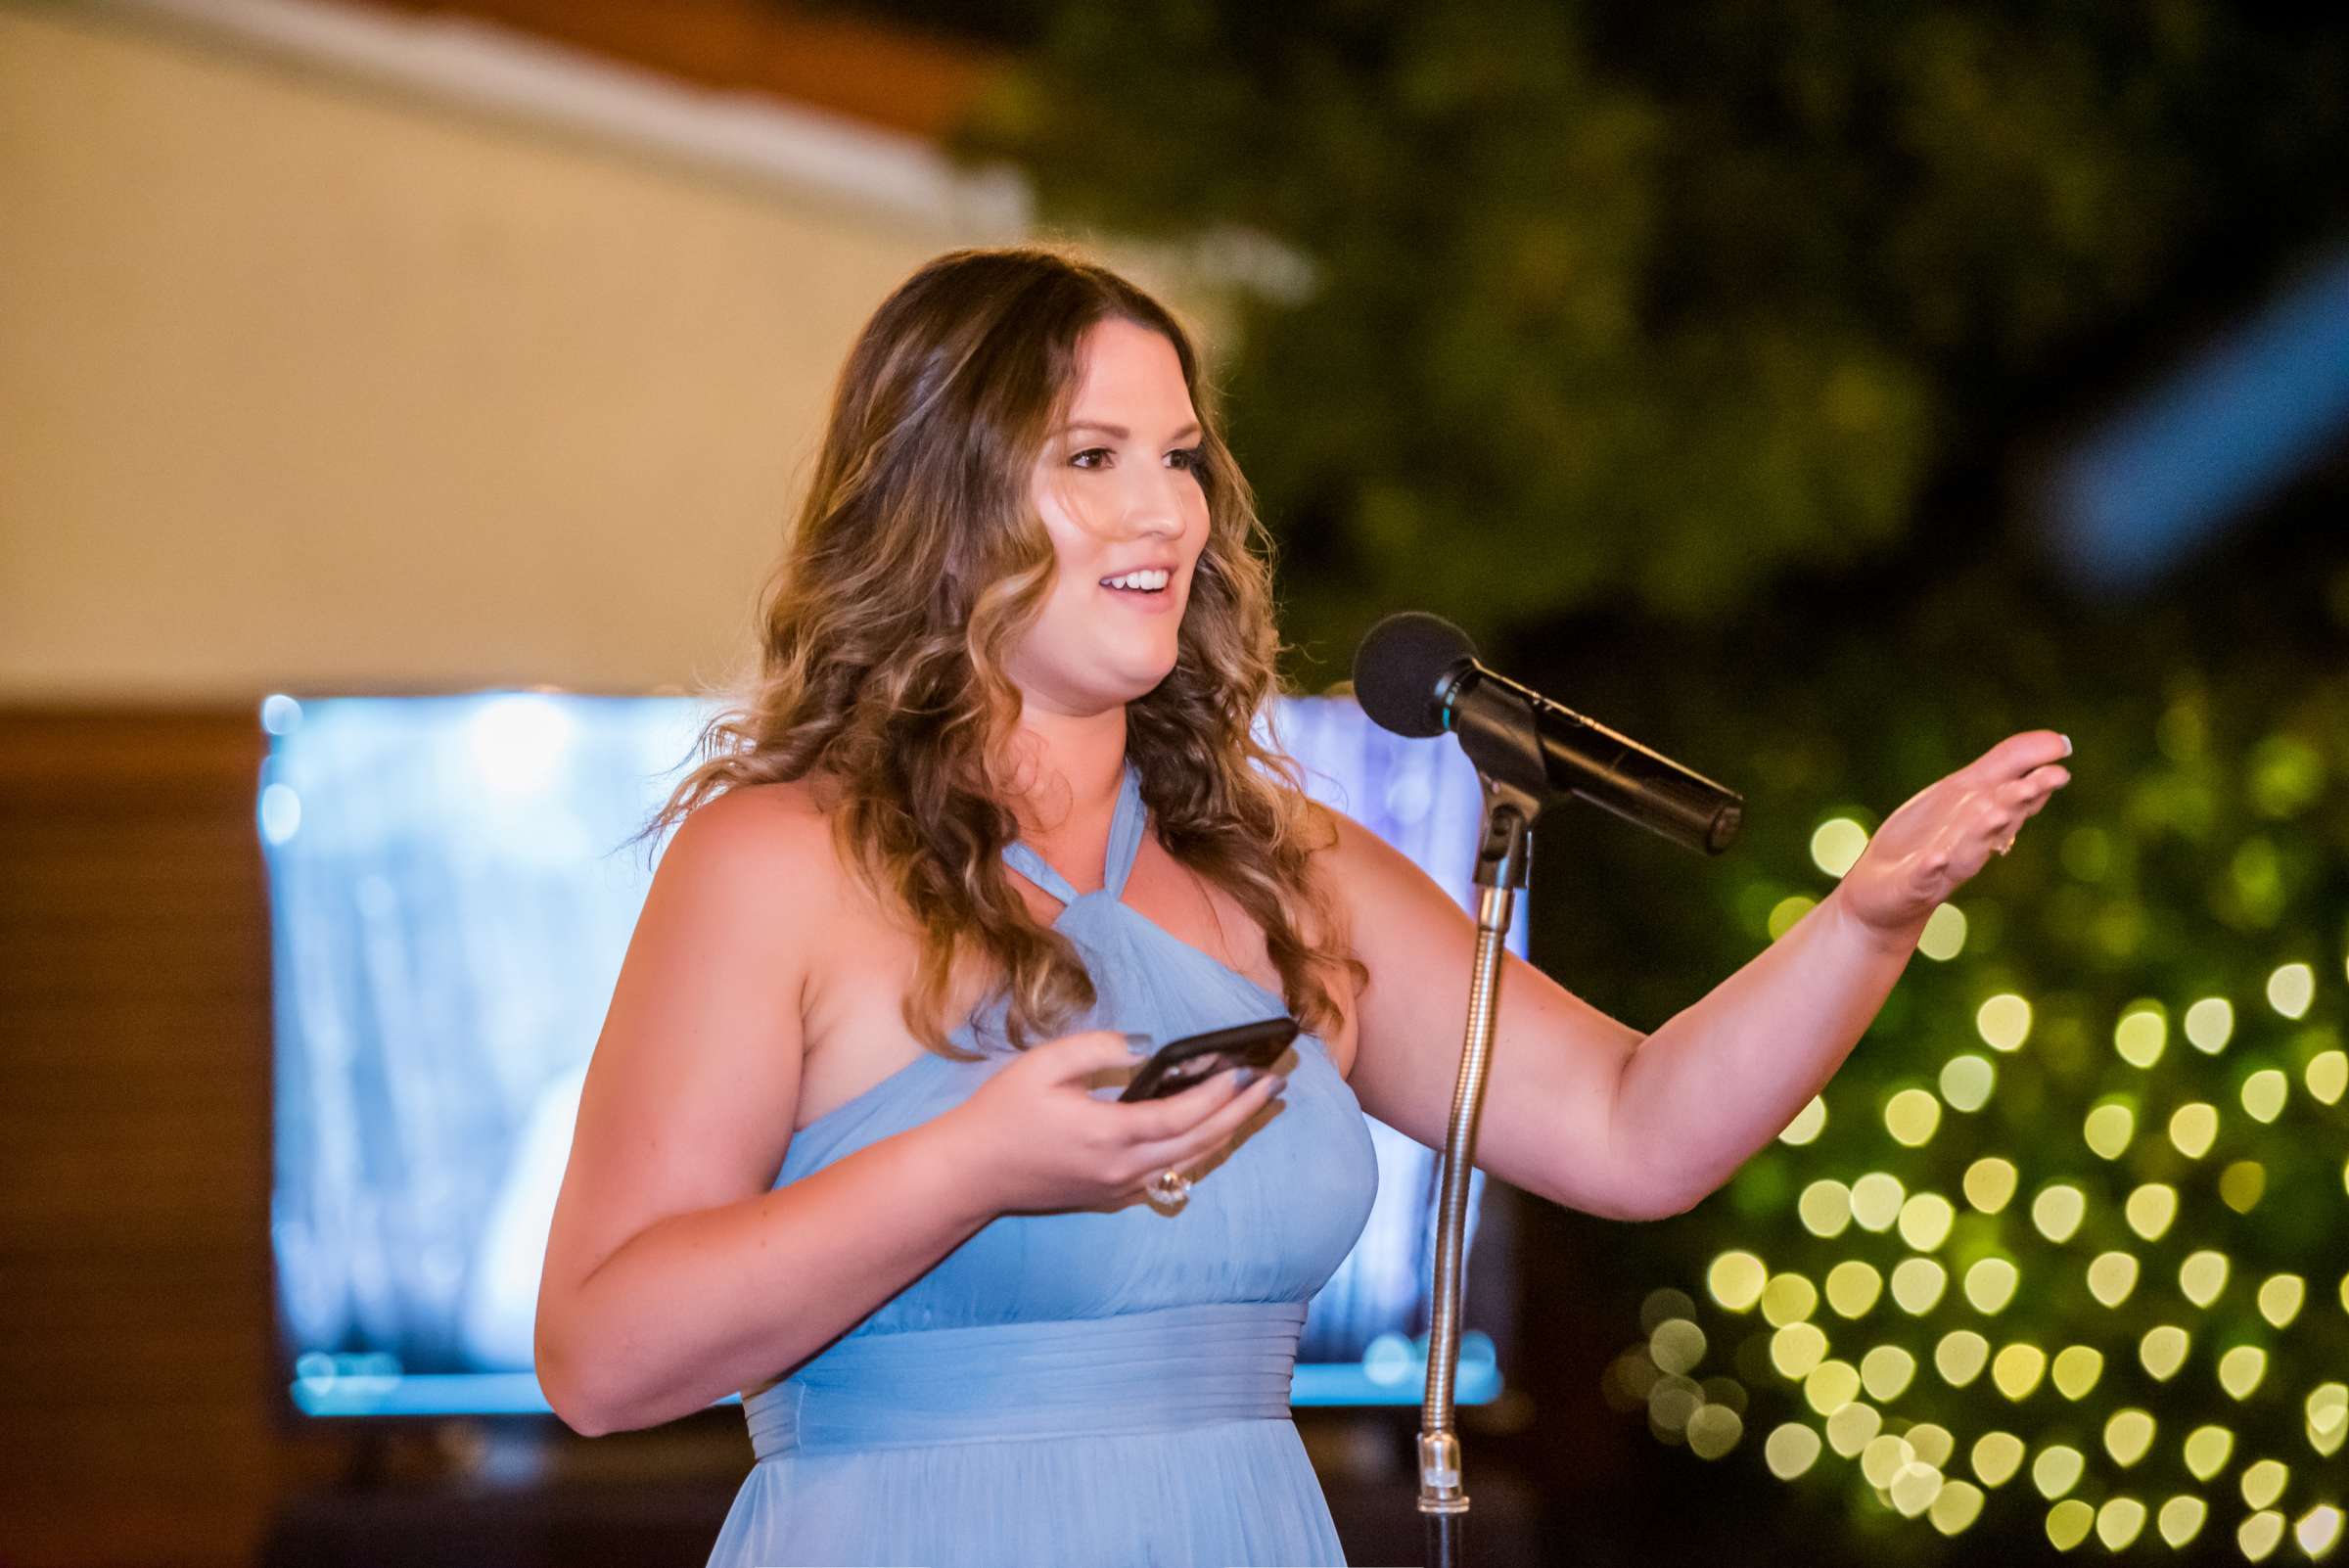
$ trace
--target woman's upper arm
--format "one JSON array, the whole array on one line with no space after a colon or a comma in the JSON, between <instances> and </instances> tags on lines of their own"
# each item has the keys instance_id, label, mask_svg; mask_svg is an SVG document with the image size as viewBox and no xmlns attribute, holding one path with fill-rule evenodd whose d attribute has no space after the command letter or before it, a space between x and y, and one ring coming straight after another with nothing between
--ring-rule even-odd
<instances>
[{"instance_id":1,"label":"woman's upper arm","mask_svg":"<svg viewBox=\"0 0 2349 1568\"><path fill-rule=\"evenodd\" d=\"M1433 1149L1445 1143L1460 1058L1476 936L1474 922L1431 876L1358 822L1334 811L1339 835L1329 858L1351 945L1370 976L1357 1002L1358 1038L1350 1084L1367 1113ZM1645 1037L1582 999L1522 959L1504 953L1496 1028L1479 1123L1476 1166L1512 1185L1575 1209L1613 1218L1649 1218L1656 1207L1613 1158L1609 1132L1620 1071Z\"/></svg>"},{"instance_id":2,"label":"woman's upper arm","mask_svg":"<svg viewBox=\"0 0 2349 1568\"><path fill-rule=\"evenodd\" d=\"M537 1319L541 1361L563 1331L562 1311L572 1292L630 1238L664 1218L737 1201L767 1188L780 1169L795 1118L802 1058L802 992L810 968L810 944L837 884L827 829L794 790L765 787L721 796L689 814L665 849L635 926L588 1069L548 1243Z\"/></svg>"}]
</instances>

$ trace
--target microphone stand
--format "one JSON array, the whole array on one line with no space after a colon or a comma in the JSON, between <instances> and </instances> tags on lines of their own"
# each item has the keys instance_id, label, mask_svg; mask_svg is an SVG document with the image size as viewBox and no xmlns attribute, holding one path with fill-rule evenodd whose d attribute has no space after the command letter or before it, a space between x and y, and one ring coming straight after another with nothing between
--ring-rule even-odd
<instances>
[{"instance_id":1,"label":"microphone stand","mask_svg":"<svg viewBox=\"0 0 2349 1568\"><path fill-rule=\"evenodd\" d=\"M1463 1277L1462 1259L1463 1229L1477 1131L1495 1025L1500 965L1518 893L1526 888L1533 824L1543 806L1541 799L1479 768L1484 819L1474 882L1481 889L1476 918L1477 934L1463 1050L1440 1170L1437 1230L1426 1385L1417 1449L1420 1480L1417 1506L1424 1522L1428 1568L1463 1568L1470 1499L1461 1487L1461 1450L1452 1424Z\"/></svg>"}]
</instances>

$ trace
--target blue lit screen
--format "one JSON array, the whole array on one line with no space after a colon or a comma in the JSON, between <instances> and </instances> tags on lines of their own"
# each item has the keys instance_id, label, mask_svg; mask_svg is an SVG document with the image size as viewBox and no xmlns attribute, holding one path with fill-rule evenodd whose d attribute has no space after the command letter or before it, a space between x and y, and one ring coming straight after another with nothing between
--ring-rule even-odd
<instances>
[{"instance_id":1,"label":"blue lit screen","mask_svg":"<svg viewBox=\"0 0 2349 1568\"><path fill-rule=\"evenodd\" d=\"M268 699L260 714L271 740L256 806L272 906L275 1030L273 1255L293 1402L318 1416L546 1411L530 1363L539 1270L583 1077L650 875L648 844L626 845L679 778L712 707L702 700L499 692L453 697ZM1309 1310L1292 1400L1297 1404L1416 1404L1422 1394L1437 1155L1372 1119L1381 1184L1363 1236ZM1349 699L1282 699L1270 716L1281 745L1307 768L1311 790L1377 831L1471 906L1480 791L1453 740L1406 741L1372 726ZM1463 1333L1457 1398L1479 1404L1500 1392L1491 1338ZM1472 1175L1470 1240L1485 1178ZM1525 950L1522 903L1511 948Z\"/></svg>"}]
</instances>

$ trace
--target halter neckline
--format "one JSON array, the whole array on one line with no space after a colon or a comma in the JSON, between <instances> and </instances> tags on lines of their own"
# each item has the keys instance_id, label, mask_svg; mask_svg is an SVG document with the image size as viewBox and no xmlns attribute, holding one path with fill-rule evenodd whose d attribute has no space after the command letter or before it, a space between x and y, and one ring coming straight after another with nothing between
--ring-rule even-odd
<instances>
[{"instance_id":1,"label":"halter neckline","mask_svg":"<svg viewBox=\"0 0 2349 1568\"><path fill-rule=\"evenodd\" d=\"M1138 855L1145 820L1138 769L1129 760L1125 767L1106 844L1101 888L1080 896L1071 883L1025 841L1015 841L1002 852L1007 863L1066 906L1086 899L1119 899Z\"/></svg>"}]
</instances>

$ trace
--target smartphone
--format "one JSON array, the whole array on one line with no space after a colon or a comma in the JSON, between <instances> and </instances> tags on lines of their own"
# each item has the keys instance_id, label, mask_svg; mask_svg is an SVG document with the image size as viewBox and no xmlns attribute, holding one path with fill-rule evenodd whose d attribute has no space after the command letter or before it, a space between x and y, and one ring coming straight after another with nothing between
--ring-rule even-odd
<instances>
[{"instance_id":1,"label":"smartphone","mask_svg":"<svg viewBox=\"0 0 2349 1568\"><path fill-rule=\"evenodd\" d=\"M1140 1068L1119 1098L1124 1102L1141 1101L1177 1092L1222 1070L1245 1065L1262 1072L1276 1061L1301 1030L1296 1019L1283 1015L1184 1038L1163 1044Z\"/></svg>"}]
</instances>

